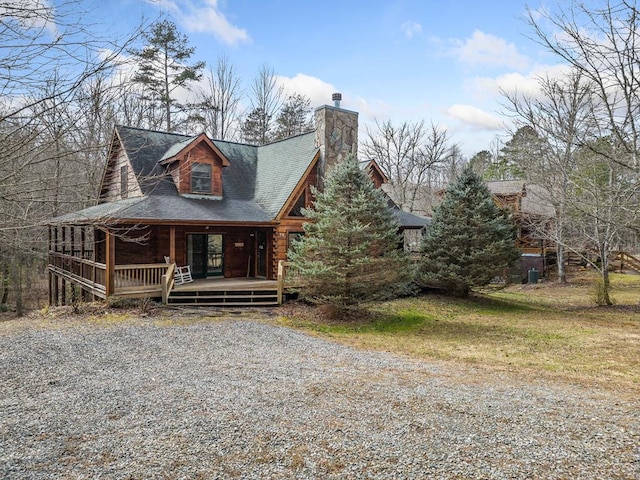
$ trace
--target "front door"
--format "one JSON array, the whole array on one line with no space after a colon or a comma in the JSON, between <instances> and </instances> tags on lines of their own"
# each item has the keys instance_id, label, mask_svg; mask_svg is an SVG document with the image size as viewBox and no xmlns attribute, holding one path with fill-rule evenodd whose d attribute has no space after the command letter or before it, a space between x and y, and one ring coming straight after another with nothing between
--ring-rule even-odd
<instances>
[{"instance_id":1,"label":"front door","mask_svg":"<svg viewBox=\"0 0 640 480\"><path fill-rule=\"evenodd\" d=\"M256 255L257 261L257 271L256 276L261 277L266 277L267 265L267 233L264 231L257 231L257 251Z\"/></svg>"},{"instance_id":2,"label":"front door","mask_svg":"<svg viewBox=\"0 0 640 480\"><path fill-rule=\"evenodd\" d=\"M198 278L203 278L217 276L222 276L224 272L224 257L223 252L224 242L223 235L219 234L189 234L187 237L187 261L191 268L193 277Z\"/></svg>"}]
</instances>

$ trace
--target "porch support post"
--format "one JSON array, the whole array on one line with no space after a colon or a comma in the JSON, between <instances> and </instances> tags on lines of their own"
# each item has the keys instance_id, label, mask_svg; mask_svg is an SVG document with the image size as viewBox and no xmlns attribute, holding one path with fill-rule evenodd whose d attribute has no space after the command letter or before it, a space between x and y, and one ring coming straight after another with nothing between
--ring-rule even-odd
<instances>
[{"instance_id":1,"label":"porch support post","mask_svg":"<svg viewBox=\"0 0 640 480\"><path fill-rule=\"evenodd\" d=\"M70 246L70 252L71 256L76 257L75 252L77 248L75 234L75 229L76 231L75 225L71 225L69 228Z\"/></svg>"},{"instance_id":2,"label":"porch support post","mask_svg":"<svg viewBox=\"0 0 640 480\"><path fill-rule=\"evenodd\" d=\"M84 225L80 227L80 243L81 241L80 248L80 256L83 260L85 258L85 254L86 246L85 248L86 238L86 228L88 228Z\"/></svg>"},{"instance_id":3,"label":"porch support post","mask_svg":"<svg viewBox=\"0 0 640 480\"><path fill-rule=\"evenodd\" d=\"M285 278L284 280L285 270L285 263L282 259L278 261L277 277L277 301L278 305L283 305L284 284Z\"/></svg>"},{"instance_id":4,"label":"porch support post","mask_svg":"<svg viewBox=\"0 0 640 480\"><path fill-rule=\"evenodd\" d=\"M169 244L170 249L169 252L170 260L171 262L176 263L176 255L175 248L176 244L175 239L175 226L170 226L170 234L169 239L170 245Z\"/></svg>"},{"instance_id":5,"label":"porch support post","mask_svg":"<svg viewBox=\"0 0 640 480\"><path fill-rule=\"evenodd\" d=\"M107 297L114 294L114 283L115 251L115 237L110 231L106 230L105 235L106 268L105 275L105 292Z\"/></svg>"},{"instance_id":6,"label":"porch support post","mask_svg":"<svg viewBox=\"0 0 640 480\"><path fill-rule=\"evenodd\" d=\"M49 306L55 306L53 294L54 290L53 284L54 280L54 274L50 271L48 271L48 286L49 302Z\"/></svg>"},{"instance_id":7,"label":"porch support post","mask_svg":"<svg viewBox=\"0 0 640 480\"><path fill-rule=\"evenodd\" d=\"M97 260L97 245L96 232L96 228L95 226L91 226L91 237L90 237L93 243L89 246L91 246L91 256L90 260L94 262L98 261ZM94 269L94 275L93 279L95 282L95 266Z\"/></svg>"}]
</instances>

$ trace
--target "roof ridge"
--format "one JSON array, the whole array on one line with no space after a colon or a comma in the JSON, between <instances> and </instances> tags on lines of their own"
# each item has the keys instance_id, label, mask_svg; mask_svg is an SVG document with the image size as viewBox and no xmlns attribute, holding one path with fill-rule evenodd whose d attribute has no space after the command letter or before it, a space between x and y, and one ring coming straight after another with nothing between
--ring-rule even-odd
<instances>
[{"instance_id":1,"label":"roof ridge","mask_svg":"<svg viewBox=\"0 0 640 480\"><path fill-rule=\"evenodd\" d=\"M190 135L182 133L170 132L160 130L137 127L119 124L116 124L115 127L117 129L123 128L135 130L144 132L157 133L161 134L179 136L187 138L195 138L201 134L194 135Z\"/></svg>"},{"instance_id":2,"label":"roof ridge","mask_svg":"<svg viewBox=\"0 0 640 480\"><path fill-rule=\"evenodd\" d=\"M272 141L263 145L259 145L258 147L261 147L273 145L279 143L293 139L299 137L307 135L314 133L314 130L310 130L310 131L294 135L284 138Z\"/></svg>"}]
</instances>

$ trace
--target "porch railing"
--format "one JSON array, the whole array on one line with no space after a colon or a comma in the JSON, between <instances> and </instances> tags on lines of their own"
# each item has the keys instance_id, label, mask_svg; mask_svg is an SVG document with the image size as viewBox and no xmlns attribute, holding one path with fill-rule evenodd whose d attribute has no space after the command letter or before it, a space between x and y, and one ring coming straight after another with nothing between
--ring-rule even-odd
<instances>
[{"instance_id":1,"label":"porch railing","mask_svg":"<svg viewBox=\"0 0 640 480\"><path fill-rule=\"evenodd\" d=\"M155 293L159 296L162 291L162 279L170 265L164 263L162 264L141 264L119 265L114 265L114 294L117 295L151 294Z\"/></svg>"},{"instance_id":2,"label":"porch railing","mask_svg":"<svg viewBox=\"0 0 640 480\"><path fill-rule=\"evenodd\" d=\"M277 296L278 306L283 304L285 290L294 289L298 286L298 276L296 271L292 270L292 263L282 260L278 260L277 279Z\"/></svg>"},{"instance_id":3,"label":"porch railing","mask_svg":"<svg viewBox=\"0 0 640 480\"><path fill-rule=\"evenodd\" d=\"M101 263L58 252L49 252L49 270L63 278L78 284L95 295L102 298L106 298L106 265Z\"/></svg>"},{"instance_id":4,"label":"porch railing","mask_svg":"<svg viewBox=\"0 0 640 480\"><path fill-rule=\"evenodd\" d=\"M169 295L175 284L175 274L176 264L171 262L168 267L161 279L162 287L162 302L165 306L168 302Z\"/></svg>"},{"instance_id":5,"label":"porch railing","mask_svg":"<svg viewBox=\"0 0 640 480\"><path fill-rule=\"evenodd\" d=\"M164 263L160 264L143 264L115 265L113 275L114 296L161 296L163 287L162 280L170 265ZM49 270L60 277L78 285L95 295L102 298L106 298L106 265L101 263L58 252L49 252Z\"/></svg>"}]
</instances>

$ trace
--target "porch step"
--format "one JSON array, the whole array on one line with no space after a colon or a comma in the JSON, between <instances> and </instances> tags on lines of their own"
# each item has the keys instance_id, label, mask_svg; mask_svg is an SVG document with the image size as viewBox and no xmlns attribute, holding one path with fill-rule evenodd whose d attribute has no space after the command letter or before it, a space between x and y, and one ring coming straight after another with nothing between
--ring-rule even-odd
<instances>
[{"instance_id":1,"label":"porch step","mask_svg":"<svg viewBox=\"0 0 640 480\"><path fill-rule=\"evenodd\" d=\"M278 299L277 290L218 290L214 291L172 291L168 298L168 304L172 305L209 306L274 306L278 305Z\"/></svg>"}]
</instances>

